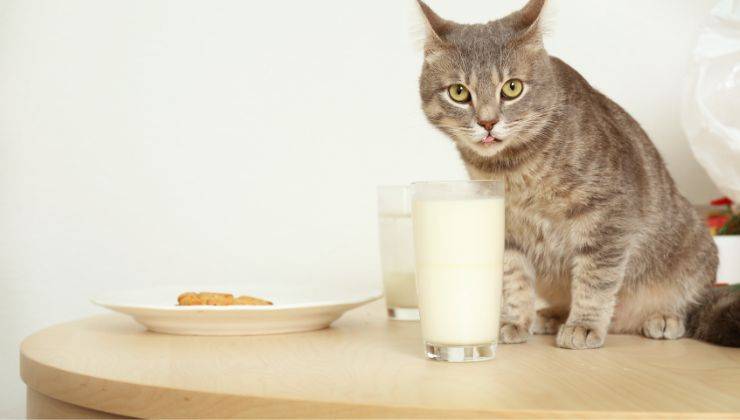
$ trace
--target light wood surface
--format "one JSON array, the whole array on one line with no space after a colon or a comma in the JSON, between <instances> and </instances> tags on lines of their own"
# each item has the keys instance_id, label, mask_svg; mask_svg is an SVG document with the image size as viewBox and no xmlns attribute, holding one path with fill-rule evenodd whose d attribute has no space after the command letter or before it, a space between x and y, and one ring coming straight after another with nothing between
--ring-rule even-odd
<instances>
[{"instance_id":1,"label":"light wood surface","mask_svg":"<svg viewBox=\"0 0 740 420\"><path fill-rule=\"evenodd\" d=\"M27 418L34 419L119 419L124 417L76 406L68 403L51 398L28 387L27 392Z\"/></svg>"},{"instance_id":2,"label":"light wood surface","mask_svg":"<svg viewBox=\"0 0 740 420\"><path fill-rule=\"evenodd\" d=\"M555 348L553 336L535 336L527 344L500 346L495 361L467 364L448 364L424 360L418 323L387 321L382 301L349 312L330 329L317 332L259 337L199 337L173 336L149 333L129 318L116 314L97 316L48 328L29 337L21 345L21 376L30 389L62 402L99 411L137 417L342 417L441 416L562 417L623 417L630 415L648 418L715 413L718 418L740 413L740 350L713 346L692 340L656 341L634 336L609 336L604 349L577 351Z\"/></svg>"}]
</instances>

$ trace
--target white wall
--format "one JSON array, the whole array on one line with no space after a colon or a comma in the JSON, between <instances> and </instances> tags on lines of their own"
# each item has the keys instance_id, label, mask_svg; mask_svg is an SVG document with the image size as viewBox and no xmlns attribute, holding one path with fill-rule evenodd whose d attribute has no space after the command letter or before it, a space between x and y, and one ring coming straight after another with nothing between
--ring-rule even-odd
<instances>
[{"instance_id":1,"label":"white wall","mask_svg":"<svg viewBox=\"0 0 740 420\"><path fill-rule=\"evenodd\" d=\"M3 332L0 339L0 417L23 415L23 386L18 378L17 347L21 338L43 326L98 312L86 299L102 290L158 284L269 281L376 282L378 277L375 223L375 185L426 179L462 178L464 174L450 143L426 124L418 107L416 80L421 60L410 44L406 1L188 1L0 0L0 285ZM679 103L690 49L699 21L714 1L617 1L556 0L548 46L632 112L657 142L682 190L699 203L714 196L714 188L693 160L679 126ZM472 0L456 2L429 1L443 15L463 21L482 21L518 7L522 0Z\"/></svg>"}]
</instances>

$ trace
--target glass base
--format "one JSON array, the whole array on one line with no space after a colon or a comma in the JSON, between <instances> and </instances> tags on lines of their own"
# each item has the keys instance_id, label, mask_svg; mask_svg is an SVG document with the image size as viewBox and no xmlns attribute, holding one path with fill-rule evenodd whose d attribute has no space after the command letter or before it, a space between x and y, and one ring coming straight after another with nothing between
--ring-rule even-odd
<instances>
[{"instance_id":1,"label":"glass base","mask_svg":"<svg viewBox=\"0 0 740 420\"><path fill-rule=\"evenodd\" d=\"M390 319L404 321L419 321L420 319L419 310L416 308L388 308L387 311L388 316Z\"/></svg>"},{"instance_id":2,"label":"glass base","mask_svg":"<svg viewBox=\"0 0 740 420\"><path fill-rule=\"evenodd\" d=\"M429 343L425 343L426 347L426 355L430 360L449 362L470 362L491 360L495 358L496 343L476 345L463 345L459 346L449 345L440 345Z\"/></svg>"}]
</instances>

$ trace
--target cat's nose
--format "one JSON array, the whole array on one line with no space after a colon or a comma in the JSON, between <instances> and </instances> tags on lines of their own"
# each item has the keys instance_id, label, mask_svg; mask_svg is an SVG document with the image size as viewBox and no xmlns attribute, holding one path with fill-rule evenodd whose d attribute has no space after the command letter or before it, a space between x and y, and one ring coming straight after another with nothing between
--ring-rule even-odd
<instances>
[{"instance_id":1,"label":"cat's nose","mask_svg":"<svg viewBox=\"0 0 740 420\"><path fill-rule=\"evenodd\" d=\"M490 132L498 121L496 120L477 120L477 124L485 129Z\"/></svg>"}]
</instances>

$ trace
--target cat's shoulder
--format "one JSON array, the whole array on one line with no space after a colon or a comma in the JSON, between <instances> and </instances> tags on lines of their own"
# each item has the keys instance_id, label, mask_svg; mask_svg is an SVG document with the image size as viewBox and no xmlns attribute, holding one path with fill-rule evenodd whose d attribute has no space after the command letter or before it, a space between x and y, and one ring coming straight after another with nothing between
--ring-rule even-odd
<instances>
[{"instance_id":1,"label":"cat's shoulder","mask_svg":"<svg viewBox=\"0 0 740 420\"><path fill-rule=\"evenodd\" d=\"M573 67L561 59L555 56L550 56L551 66L559 83L560 88L566 92L566 97L571 100L576 99L585 100L591 102L599 102L606 108L612 108L615 104L609 98L594 87L590 83L584 76Z\"/></svg>"},{"instance_id":2,"label":"cat's shoulder","mask_svg":"<svg viewBox=\"0 0 740 420\"><path fill-rule=\"evenodd\" d=\"M617 127L634 135L643 135L642 131L637 122L625 109L605 94L593 86L574 68L558 57L550 56L552 66L559 82L560 90L567 93L563 96L566 102L583 111L582 115L592 123L607 122L609 127Z\"/></svg>"},{"instance_id":3,"label":"cat's shoulder","mask_svg":"<svg viewBox=\"0 0 740 420\"><path fill-rule=\"evenodd\" d=\"M574 68L563 60L555 56L550 56L551 66L559 80L569 85L579 84L591 87L587 80Z\"/></svg>"}]
</instances>

